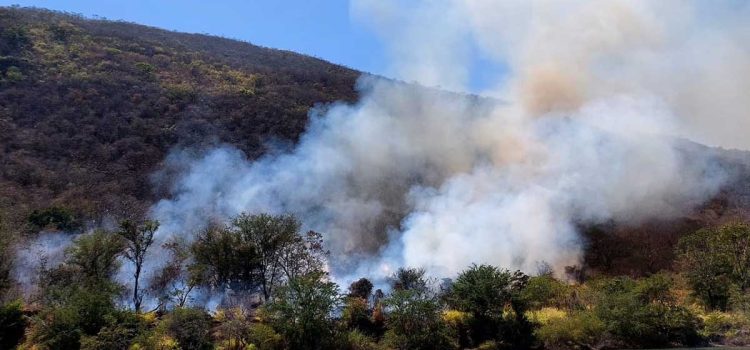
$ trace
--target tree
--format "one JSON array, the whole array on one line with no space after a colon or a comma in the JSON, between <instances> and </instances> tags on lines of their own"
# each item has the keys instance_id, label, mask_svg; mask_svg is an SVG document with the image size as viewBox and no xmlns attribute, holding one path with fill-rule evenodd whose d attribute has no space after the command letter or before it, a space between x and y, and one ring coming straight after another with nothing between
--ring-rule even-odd
<instances>
[{"instance_id":1,"label":"tree","mask_svg":"<svg viewBox=\"0 0 750 350\"><path fill-rule=\"evenodd\" d=\"M143 296L140 292L139 283L141 272L145 259L147 251L154 241L154 235L160 224L155 221L146 221L142 224L138 225L128 220L121 221L119 234L126 240L126 246L124 251L124 255L135 267L134 273L133 302L136 313L140 312Z\"/></svg>"},{"instance_id":2,"label":"tree","mask_svg":"<svg viewBox=\"0 0 750 350\"><path fill-rule=\"evenodd\" d=\"M702 229L684 237L678 242L678 262L693 290L693 294L710 308L723 310L727 308L732 289L736 287L742 294L750 288L750 226L743 223L731 223L717 228Z\"/></svg>"},{"instance_id":3,"label":"tree","mask_svg":"<svg viewBox=\"0 0 750 350\"><path fill-rule=\"evenodd\" d=\"M124 243L119 235L100 230L79 236L66 251L66 258L64 264L50 269L43 268L41 279L43 308L33 319L31 337L37 343L52 349L80 349L82 336L96 336L98 332L119 314L114 301L115 297L121 293L121 286L112 281L112 277L119 267L118 260L123 251Z\"/></svg>"},{"instance_id":4,"label":"tree","mask_svg":"<svg viewBox=\"0 0 750 350\"><path fill-rule=\"evenodd\" d=\"M750 225L743 223L731 223L720 227L715 233L717 242L715 244L717 245L716 249L720 255L724 255L730 270L729 275L733 283L742 291L747 291L750 287Z\"/></svg>"},{"instance_id":5,"label":"tree","mask_svg":"<svg viewBox=\"0 0 750 350\"><path fill-rule=\"evenodd\" d=\"M114 284L101 281L93 282L89 280L85 282L78 280L73 280L65 284L59 284L49 285L45 287L46 298L44 308L33 318L31 338L36 342L52 349L79 349L82 336L95 336L106 326L120 314L113 299L121 292Z\"/></svg>"},{"instance_id":6,"label":"tree","mask_svg":"<svg viewBox=\"0 0 750 350\"><path fill-rule=\"evenodd\" d=\"M349 288L349 292L345 299L345 303L342 312L341 318L344 324L349 328L360 332L366 335L378 335L379 331L371 318L373 311L370 305L370 298L372 293L373 285L367 278L362 278L350 284Z\"/></svg>"},{"instance_id":7,"label":"tree","mask_svg":"<svg viewBox=\"0 0 750 350\"><path fill-rule=\"evenodd\" d=\"M669 288L673 283L669 277L663 274L659 274L637 281L624 277L600 280L591 285L595 293L595 306L593 310L597 318L603 322L606 332L613 336L625 347L662 347L678 344L685 346L692 346L698 344L701 340L696 331L698 322L695 316L687 309L678 305Z\"/></svg>"},{"instance_id":8,"label":"tree","mask_svg":"<svg viewBox=\"0 0 750 350\"><path fill-rule=\"evenodd\" d=\"M109 281L119 267L118 257L122 255L124 247L124 243L120 236L103 230L97 230L89 234L82 235L75 239L73 245L66 250L66 264L77 269L80 273L88 282L95 283L103 281Z\"/></svg>"},{"instance_id":9,"label":"tree","mask_svg":"<svg viewBox=\"0 0 750 350\"><path fill-rule=\"evenodd\" d=\"M277 291L265 308L274 327L285 337L290 349L323 349L332 347L334 331L334 310L340 303L338 287L335 283L328 281L326 273L319 271L314 271L291 279Z\"/></svg>"},{"instance_id":10,"label":"tree","mask_svg":"<svg viewBox=\"0 0 750 350\"><path fill-rule=\"evenodd\" d=\"M488 265L473 265L469 268L461 272L452 285L448 299L451 306L458 310L467 312L471 314L471 330L472 338L476 345L489 340L500 340L512 343L516 347L524 347L529 346L532 334L532 328L525 316L526 307L522 293L528 282L529 277L519 271L512 272Z\"/></svg>"},{"instance_id":11,"label":"tree","mask_svg":"<svg viewBox=\"0 0 750 350\"><path fill-rule=\"evenodd\" d=\"M200 233L191 247L191 251L194 258L194 262L189 269L195 272L199 282L212 288L240 290L251 290L258 282L258 261L257 252L254 245L244 240L239 233L228 228L215 225L211 225Z\"/></svg>"},{"instance_id":12,"label":"tree","mask_svg":"<svg viewBox=\"0 0 750 350\"><path fill-rule=\"evenodd\" d=\"M191 269L198 272L203 283L214 287L245 291L259 291L264 301L271 298L276 288L291 279L321 270L326 253L323 248L321 233L310 231L303 235L299 233L300 223L292 216L287 215L273 216L265 214L253 215L241 214L232 220L232 224L225 227L212 226L200 234L192 247L195 263Z\"/></svg>"},{"instance_id":13,"label":"tree","mask_svg":"<svg viewBox=\"0 0 750 350\"><path fill-rule=\"evenodd\" d=\"M251 343L250 337L252 324L250 315L242 308L236 308L217 310L214 317L214 321L219 324L213 330L214 337L218 342L219 348L223 350L243 350L248 348Z\"/></svg>"},{"instance_id":14,"label":"tree","mask_svg":"<svg viewBox=\"0 0 750 350\"><path fill-rule=\"evenodd\" d=\"M362 278L350 284L349 289L349 297L355 297L360 298L365 300L369 300L373 289L373 285L367 278Z\"/></svg>"},{"instance_id":15,"label":"tree","mask_svg":"<svg viewBox=\"0 0 750 350\"><path fill-rule=\"evenodd\" d=\"M298 237L300 224L294 217L286 215L278 216L272 216L267 214L249 215L243 213L233 220L233 225L245 240L252 244L257 254L260 284L263 297L267 300L282 277L283 271L281 256L283 250Z\"/></svg>"},{"instance_id":16,"label":"tree","mask_svg":"<svg viewBox=\"0 0 750 350\"><path fill-rule=\"evenodd\" d=\"M322 239L319 233L310 231L304 236L299 233L300 223L296 218L290 215L282 215L274 216L266 214L249 215L242 213L232 221L232 226L237 230L244 240L252 244L257 255L261 291L265 300L270 298L275 288L285 280L310 273L321 268L323 256Z\"/></svg>"},{"instance_id":17,"label":"tree","mask_svg":"<svg viewBox=\"0 0 750 350\"><path fill-rule=\"evenodd\" d=\"M394 290L405 290L414 291L418 293L425 293L429 291L428 285L428 281L425 277L425 270L420 268L400 268L389 278L389 282Z\"/></svg>"},{"instance_id":18,"label":"tree","mask_svg":"<svg viewBox=\"0 0 750 350\"><path fill-rule=\"evenodd\" d=\"M158 299L157 309L164 311L170 303L174 303L178 307L184 307L189 299L190 294L199 282L199 274L191 272L188 268L187 261L191 258L189 248L182 239L176 238L163 244L162 248L169 253L170 257L166 264L151 277L149 284L149 292Z\"/></svg>"},{"instance_id":19,"label":"tree","mask_svg":"<svg viewBox=\"0 0 750 350\"><path fill-rule=\"evenodd\" d=\"M409 269L401 268L391 278L392 291L383 301L386 312L386 326L387 330L384 336L384 343L388 346L400 349L446 349L457 347L451 341L447 326L441 319L442 306L438 297L427 287L430 283L424 276L424 270L418 269Z\"/></svg>"}]
</instances>

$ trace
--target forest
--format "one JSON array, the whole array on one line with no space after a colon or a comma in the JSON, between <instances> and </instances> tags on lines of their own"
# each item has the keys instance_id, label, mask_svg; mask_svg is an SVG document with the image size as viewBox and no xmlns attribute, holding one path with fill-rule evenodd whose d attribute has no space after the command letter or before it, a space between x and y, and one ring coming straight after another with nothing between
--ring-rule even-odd
<instances>
[{"instance_id":1,"label":"forest","mask_svg":"<svg viewBox=\"0 0 750 350\"><path fill-rule=\"evenodd\" d=\"M453 276L431 275L425 266L390 266L387 274L352 276L347 281L331 274L326 232L308 231L301 217L288 214L249 212L199 225L190 232L178 232L166 241L156 238L162 223L149 218L148 209L158 200L171 197L170 184L182 169L168 168L168 157L175 150L198 154L215 146L232 145L250 161L295 146L311 122L310 109L325 110L338 103L352 103L360 97L356 81L363 73L315 58L208 35L179 33L128 23L39 9L0 7L0 350L114 349L130 350L225 349L599 349L750 345L750 223L750 154L682 142L679 156L706 155L730 176L714 196L681 215L643 220L628 224L607 220L579 224L581 255L579 265L557 266L538 260L536 271L519 271L507 266L472 264ZM530 226L538 218L527 217Z\"/></svg>"},{"instance_id":2,"label":"forest","mask_svg":"<svg viewBox=\"0 0 750 350\"><path fill-rule=\"evenodd\" d=\"M471 265L456 276L429 276L419 267L400 267L376 286L366 275L344 287L332 281L326 272L324 243L319 232L300 232L300 222L290 215L240 214L227 225L210 225L189 244L177 237L160 247L153 246L158 223L122 221L114 231L99 230L76 236L59 265L41 265L37 272L38 287L26 299L14 299L6 264L1 284L5 302L0 310L0 346L10 349L384 349L589 349L670 347L714 344L741 345L750 342L750 224L734 223L698 230L681 238L676 248L675 269L635 279L627 276L584 276L573 271L560 277L543 261L533 275L489 265ZM145 282L141 268L147 264L148 251L163 248L156 258L168 261ZM132 272L124 281L116 275L122 264ZM48 226L57 224L56 218L47 221Z\"/></svg>"}]
</instances>

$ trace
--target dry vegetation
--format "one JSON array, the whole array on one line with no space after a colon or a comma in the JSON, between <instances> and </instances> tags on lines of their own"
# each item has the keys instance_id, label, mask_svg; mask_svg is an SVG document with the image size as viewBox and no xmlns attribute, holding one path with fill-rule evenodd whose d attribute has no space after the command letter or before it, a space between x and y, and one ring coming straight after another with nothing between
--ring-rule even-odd
<instances>
[{"instance_id":1,"label":"dry vegetation","mask_svg":"<svg viewBox=\"0 0 750 350\"><path fill-rule=\"evenodd\" d=\"M263 153L266 141L294 142L306 126L308 109L316 104L357 98L353 86L359 72L291 52L268 49L237 41L203 35L178 33L127 23L85 19L77 16L42 10L0 8L0 167L0 211L15 218L27 216L32 210L54 205L67 207L77 215L89 219L96 219L103 213L120 213L147 206L156 197L149 176L171 148L178 145L199 147L211 144L228 143L240 148L251 158Z\"/></svg>"}]
</instances>

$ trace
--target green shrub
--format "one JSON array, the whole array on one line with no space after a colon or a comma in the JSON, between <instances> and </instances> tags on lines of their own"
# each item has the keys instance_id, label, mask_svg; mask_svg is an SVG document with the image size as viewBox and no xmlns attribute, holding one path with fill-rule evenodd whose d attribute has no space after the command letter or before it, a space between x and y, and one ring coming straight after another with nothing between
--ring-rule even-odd
<instances>
[{"instance_id":1,"label":"green shrub","mask_svg":"<svg viewBox=\"0 0 750 350\"><path fill-rule=\"evenodd\" d=\"M76 309L68 307L64 307L42 313L39 318L35 320L32 332L31 340L32 344L38 345L43 349L76 350L80 348L80 344L81 336L84 334L80 326L80 319Z\"/></svg>"},{"instance_id":2,"label":"green shrub","mask_svg":"<svg viewBox=\"0 0 750 350\"><path fill-rule=\"evenodd\" d=\"M345 348L348 350L377 350L377 345L372 338L357 330L354 330L346 333L346 340Z\"/></svg>"},{"instance_id":3,"label":"green shrub","mask_svg":"<svg viewBox=\"0 0 750 350\"><path fill-rule=\"evenodd\" d=\"M212 349L212 345L210 337L211 321L211 317L203 309L185 308L178 308L171 312L164 321L167 333L173 337L177 342L182 350L205 350Z\"/></svg>"},{"instance_id":4,"label":"green shrub","mask_svg":"<svg viewBox=\"0 0 750 350\"><path fill-rule=\"evenodd\" d=\"M730 345L734 344L738 344L742 345L747 343L750 338L750 320L747 316L740 313L731 313L714 311L701 316L702 322L702 326L700 330L700 334L713 342Z\"/></svg>"},{"instance_id":5,"label":"green shrub","mask_svg":"<svg viewBox=\"0 0 750 350\"><path fill-rule=\"evenodd\" d=\"M448 349L458 347L453 342L449 329L441 317L441 305L436 297L412 288L411 290L396 290L383 301L387 310L386 323L387 330L384 336L383 343L387 346L399 349Z\"/></svg>"},{"instance_id":6,"label":"green shrub","mask_svg":"<svg viewBox=\"0 0 750 350\"><path fill-rule=\"evenodd\" d=\"M448 297L449 305L455 309L467 312L472 315L470 327L471 338L475 346L489 340L502 341L520 348L529 346L532 340L532 326L525 317L526 306L525 299L522 293L528 282L529 277L519 271L512 272L488 265L474 265L459 274L452 286Z\"/></svg>"},{"instance_id":7,"label":"green shrub","mask_svg":"<svg viewBox=\"0 0 750 350\"><path fill-rule=\"evenodd\" d=\"M248 315L243 308L220 309L216 311L213 318L214 324L218 323L213 330L213 337L216 341L218 350L244 350L246 345L251 343L249 339L251 321Z\"/></svg>"},{"instance_id":8,"label":"green shrub","mask_svg":"<svg viewBox=\"0 0 750 350\"><path fill-rule=\"evenodd\" d=\"M253 345L259 350L279 350L283 348L284 340L271 326L260 323L256 323L250 326L250 333L249 338Z\"/></svg>"},{"instance_id":9,"label":"green shrub","mask_svg":"<svg viewBox=\"0 0 750 350\"><path fill-rule=\"evenodd\" d=\"M69 209L61 207L49 207L41 210L35 210L28 216L28 221L34 228L39 230L52 228L63 231L74 231L79 229L81 225Z\"/></svg>"},{"instance_id":10,"label":"green shrub","mask_svg":"<svg viewBox=\"0 0 750 350\"><path fill-rule=\"evenodd\" d=\"M686 346L696 345L702 341L697 332L698 324L698 318L689 310L677 304L669 288L672 283L669 277L661 273L638 281L625 277L621 277L599 281L594 286L597 297L594 313L604 323L606 331L625 344L634 347L661 347L679 344Z\"/></svg>"},{"instance_id":11,"label":"green shrub","mask_svg":"<svg viewBox=\"0 0 750 350\"><path fill-rule=\"evenodd\" d=\"M543 275L539 276L530 277L527 284L521 293L521 297L524 301L528 308L534 310L546 307L560 307L565 303L564 300L568 287L566 284L556 279L550 275Z\"/></svg>"},{"instance_id":12,"label":"green shrub","mask_svg":"<svg viewBox=\"0 0 750 350\"><path fill-rule=\"evenodd\" d=\"M98 332L96 336L84 336L81 340L81 350L96 350L100 349L117 350L129 350L134 339L140 335L145 329L144 325L140 318L135 313L128 311L121 311L105 326Z\"/></svg>"},{"instance_id":13,"label":"green shrub","mask_svg":"<svg viewBox=\"0 0 750 350\"><path fill-rule=\"evenodd\" d=\"M746 251L750 241L750 225L742 223L731 223L715 228L708 228L699 230L680 239L677 250L679 264L693 291L693 295L711 309L726 310L732 298L733 289L746 294L750 288L750 255Z\"/></svg>"},{"instance_id":14,"label":"green shrub","mask_svg":"<svg viewBox=\"0 0 750 350\"><path fill-rule=\"evenodd\" d=\"M139 70L145 74L150 74L154 72L155 68L154 66L148 63L144 62L137 62L135 65Z\"/></svg>"},{"instance_id":15,"label":"green shrub","mask_svg":"<svg viewBox=\"0 0 750 350\"><path fill-rule=\"evenodd\" d=\"M5 75L6 79L13 82L20 81L25 79L25 77L20 68L13 66L11 66L6 70Z\"/></svg>"},{"instance_id":16,"label":"green shrub","mask_svg":"<svg viewBox=\"0 0 750 350\"><path fill-rule=\"evenodd\" d=\"M357 297L350 297L346 298L344 307L341 316L341 320L348 329L358 330L366 332L370 332L372 329L372 322L370 318L370 312L367 300Z\"/></svg>"},{"instance_id":17,"label":"green shrub","mask_svg":"<svg viewBox=\"0 0 750 350\"><path fill-rule=\"evenodd\" d=\"M286 285L279 288L271 302L265 307L274 329L283 335L288 347L294 348L315 349L330 348L334 338L334 325L333 313L340 301L338 287L335 283L328 281L325 272L316 271L291 279Z\"/></svg>"},{"instance_id":18,"label":"green shrub","mask_svg":"<svg viewBox=\"0 0 750 350\"><path fill-rule=\"evenodd\" d=\"M1 306L0 307L0 349L13 349L20 341L23 338L26 325L26 321L22 311L22 305L21 301L14 301Z\"/></svg>"},{"instance_id":19,"label":"green shrub","mask_svg":"<svg viewBox=\"0 0 750 350\"><path fill-rule=\"evenodd\" d=\"M593 312L587 311L579 311L564 317L554 318L550 319L534 332L535 334L544 345L544 347L549 349L562 348L597 348L597 345L603 342L605 338L605 325Z\"/></svg>"}]
</instances>

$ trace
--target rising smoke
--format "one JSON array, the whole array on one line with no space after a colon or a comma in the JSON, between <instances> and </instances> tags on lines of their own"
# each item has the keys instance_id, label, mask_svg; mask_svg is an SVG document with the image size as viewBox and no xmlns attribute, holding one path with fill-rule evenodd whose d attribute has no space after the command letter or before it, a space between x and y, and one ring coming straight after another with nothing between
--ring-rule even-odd
<instances>
[{"instance_id":1,"label":"rising smoke","mask_svg":"<svg viewBox=\"0 0 750 350\"><path fill-rule=\"evenodd\" d=\"M727 176L699 153L686 155L677 147L682 137L711 145L750 148L743 131L750 129L750 35L747 6L736 2L643 1L542 1L446 0L410 2L408 6L397 0L353 0L351 14L373 28L387 45L392 62L390 73L399 79L457 91L467 91L472 72L471 56L476 53L508 68L508 74L479 97L363 76L357 85L362 99L354 105L338 104L310 111L311 124L294 149L248 161L241 152L227 145L199 155L178 151L168 156L168 165L185 169L172 186L173 196L154 205L151 215L162 223L160 238L194 233L211 218L227 218L242 212L294 213L309 228L324 233L331 250L331 271L339 278L382 276L398 266L422 266L435 276L450 276L472 263L487 263L530 271L542 260L558 268L579 262L581 247L576 229L577 225L607 221L634 223L651 218L679 215L713 195Z\"/></svg>"}]
</instances>

